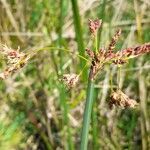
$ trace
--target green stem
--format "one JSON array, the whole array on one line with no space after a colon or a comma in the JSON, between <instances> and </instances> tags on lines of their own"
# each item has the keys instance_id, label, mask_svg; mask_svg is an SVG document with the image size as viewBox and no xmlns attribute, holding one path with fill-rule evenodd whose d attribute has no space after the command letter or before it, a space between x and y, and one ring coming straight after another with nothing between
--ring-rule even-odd
<instances>
[{"instance_id":1,"label":"green stem","mask_svg":"<svg viewBox=\"0 0 150 150\"><path fill-rule=\"evenodd\" d=\"M118 65L118 66L117 70L118 68L117 73L117 79L118 89L120 89L120 84L121 72L121 66Z\"/></svg>"},{"instance_id":2,"label":"green stem","mask_svg":"<svg viewBox=\"0 0 150 150\"><path fill-rule=\"evenodd\" d=\"M89 78L88 82L87 93L85 108L84 113L83 119L83 123L81 137L81 141L80 150L87 150L88 139L89 127L90 125L91 115L93 103L94 97L93 99L94 87L94 81Z\"/></svg>"},{"instance_id":3,"label":"green stem","mask_svg":"<svg viewBox=\"0 0 150 150\"><path fill-rule=\"evenodd\" d=\"M40 135L40 136L44 142L47 149L48 150L52 150L53 149L52 146L51 146L49 141L47 137L43 131L39 130L39 128L33 124L35 128Z\"/></svg>"},{"instance_id":4,"label":"green stem","mask_svg":"<svg viewBox=\"0 0 150 150\"><path fill-rule=\"evenodd\" d=\"M62 46L62 32L63 28L62 30L63 26L63 22L64 16L63 12L64 6L64 0L61 0L60 3L60 14L59 27L59 35L58 42L60 49ZM59 65L60 63L59 68L62 74L63 57L62 52L61 50L58 55L59 55L59 60L60 62Z\"/></svg>"},{"instance_id":5,"label":"green stem","mask_svg":"<svg viewBox=\"0 0 150 150\"><path fill-rule=\"evenodd\" d=\"M100 20L101 18L104 23L106 19L105 20L106 16L106 10L105 12L107 0L103 0L102 4L99 5L99 13L98 18L99 16ZM98 32L98 47L97 45L98 49L100 47L101 35L102 30L103 26L103 22L101 26L101 27ZM100 3L101 3L101 2L100 1Z\"/></svg>"},{"instance_id":6,"label":"green stem","mask_svg":"<svg viewBox=\"0 0 150 150\"><path fill-rule=\"evenodd\" d=\"M43 140L46 145L47 150L52 150L52 148L49 142L47 137L43 132L41 133L39 132L41 137L42 137Z\"/></svg>"},{"instance_id":7,"label":"green stem","mask_svg":"<svg viewBox=\"0 0 150 150\"><path fill-rule=\"evenodd\" d=\"M66 142L65 145L66 143L66 148L70 150L73 150L74 148L74 147L71 134L71 129L68 116L69 112L69 108L68 104L66 100L66 94L65 89L64 87L60 85L60 94L61 100L60 102L63 114L63 126L66 127L66 135L67 141L64 142Z\"/></svg>"},{"instance_id":8,"label":"green stem","mask_svg":"<svg viewBox=\"0 0 150 150\"><path fill-rule=\"evenodd\" d=\"M92 113L92 134L93 138L91 139L93 139L92 144L93 142L93 148L94 150L98 150L99 149L99 145L98 140L99 142L98 135L99 132L97 131L99 130L98 125L98 107L97 109L98 105L98 101L97 103L98 95L98 89L94 89L94 101Z\"/></svg>"},{"instance_id":9,"label":"green stem","mask_svg":"<svg viewBox=\"0 0 150 150\"><path fill-rule=\"evenodd\" d=\"M78 46L79 54L83 56L86 55L84 54L85 50L83 39L83 36L81 24L81 20L80 18L78 5L77 0L71 0L72 6L73 15L74 23L75 30L77 42ZM82 75L83 80L86 81L87 79L87 70L85 70ZM86 62L84 60L80 59L81 68L79 69L83 68Z\"/></svg>"},{"instance_id":10,"label":"green stem","mask_svg":"<svg viewBox=\"0 0 150 150\"><path fill-rule=\"evenodd\" d=\"M67 148L67 149L72 150L74 149L71 133L71 128L69 122L68 113L69 115L69 107L66 100L66 95L65 90L63 86L61 86L59 92L60 90L60 100L62 107L63 111L62 109L63 113L63 127L66 127L66 133L67 131L66 137L65 144ZM60 13L60 19L59 34L59 48L63 47L62 46L62 34L64 19L66 10L65 12L65 8L66 8L65 6L66 0L61 0L60 3L61 12ZM59 67L60 67L61 74L63 74L63 68L62 70L63 62L63 54L61 50L59 53L60 59L60 63Z\"/></svg>"},{"instance_id":11,"label":"green stem","mask_svg":"<svg viewBox=\"0 0 150 150\"><path fill-rule=\"evenodd\" d=\"M59 50L70 53L72 52L68 49L56 47L46 46L45 47L34 50L31 52L27 52L26 54L31 56L29 57L32 57L39 52L45 50ZM79 54L76 54L79 58L85 60L83 61L87 62L90 61L83 56Z\"/></svg>"}]
</instances>

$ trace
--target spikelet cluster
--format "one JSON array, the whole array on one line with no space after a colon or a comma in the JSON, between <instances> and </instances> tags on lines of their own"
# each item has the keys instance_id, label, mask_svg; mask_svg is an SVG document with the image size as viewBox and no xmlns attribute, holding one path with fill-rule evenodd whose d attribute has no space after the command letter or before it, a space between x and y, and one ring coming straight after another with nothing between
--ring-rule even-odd
<instances>
[{"instance_id":1,"label":"spikelet cluster","mask_svg":"<svg viewBox=\"0 0 150 150\"><path fill-rule=\"evenodd\" d=\"M61 80L67 87L69 89L73 88L77 83L79 79L79 75L75 74L64 74Z\"/></svg>"},{"instance_id":2,"label":"spikelet cluster","mask_svg":"<svg viewBox=\"0 0 150 150\"><path fill-rule=\"evenodd\" d=\"M114 105L115 106L123 108L135 108L139 105L135 100L131 99L125 94L120 90L118 90L116 91L111 94L109 104L109 105L111 109Z\"/></svg>"},{"instance_id":3,"label":"spikelet cluster","mask_svg":"<svg viewBox=\"0 0 150 150\"><path fill-rule=\"evenodd\" d=\"M30 57L30 56L25 54L25 53L19 51L19 47L17 50L12 49L5 45L0 45L0 52L5 58L7 63L7 67L5 68L3 72L0 73L0 77L1 79L5 79L9 76L12 75L19 70L24 67L27 63Z\"/></svg>"},{"instance_id":4,"label":"spikelet cluster","mask_svg":"<svg viewBox=\"0 0 150 150\"><path fill-rule=\"evenodd\" d=\"M86 48L86 51L88 55L91 59L91 65L90 74L90 78L93 80L97 73L101 70L104 65L104 64L108 63L112 63L121 65L127 62L128 59L141 55L145 53L150 53L150 43L146 43L142 45L131 48L127 48L116 52L114 51L115 47L116 44L121 34L121 29L118 29L115 33L110 42L107 48L104 49L100 48L96 53L95 51L90 49L91 48ZM90 32L94 35L101 26L102 22L101 20L93 20L95 21L89 20L89 26Z\"/></svg>"}]
</instances>

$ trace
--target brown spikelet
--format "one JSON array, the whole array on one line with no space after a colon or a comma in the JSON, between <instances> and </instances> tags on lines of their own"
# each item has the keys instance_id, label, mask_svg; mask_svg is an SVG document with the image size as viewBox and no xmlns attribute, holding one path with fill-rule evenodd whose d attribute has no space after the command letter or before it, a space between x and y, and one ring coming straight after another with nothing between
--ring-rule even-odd
<instances>
[{"instance_id":1,"label":"brown spikelet","mask_svg":"<svg viewBox=\"0 0 150 150\"><path fill-rule=\"evenodd\" d=\"M114 56L113 58L112 56L113 63L118 64L122 64L126 63L128 59L136 57L146 53L150 53L150 43L145 43L145 44L131 48L127 48L123 50L118 51ZM107 56L108 58L108 55Z\"/></svg>"},{"instance_id":2,"label":"brown spikelet","mask_svg":"<svg viewBox=\"0 0 150 150\"><path fill-rule=\"evenodd\" d=\"M96 53L93 51L89 49L86 49L86 51L89 56L92 60L91 62L90 75L90 79L92 79L93 80L96 75L101 68L102 68L105 61L105 50L103 49L98 49L100 50Z\"/></svg>"},{"instance_id":3,"label":"brown spikelet","mask_svg":"<svg viewBox=\"0 0 150 150\"><path fill-rule=\"evenodd\" d=\"M91 65L90 72L90 79L93 80L96 75L101 68L103 67L103 63L101 63L97 60L98 61L94 60L93 60Z\"/></svg>"},{"instance_id":4,"label":"brown spikelet","mask_svg":"<svg viewBox=\"0 0 150 150\"><path fill-rule=\"evenodd\" d=\"M93 33L94 37L97 31L101 26L102 22L103 21L98 19L94 20L89 19L89 29L92 35Z\"/></svg>"},{"instance_id":5,"label":"brown spikelet","mask_svg":"<svg viewBox=\"0 0 150 150\"><path fill-rule=\"evenodd\" d=\"M130 57L137 57L135 56L141 55L145 53L150 53L150 43L147 43L139 46L137 46L133 48L128 48L121 51L120 50L120 55L122 55L122 58L124 56L132 58Z\"/></svg>"},{"instance_id":6,"label":"brown spikelet","mask_svg":"<svg viewBox=\"0 0 150 150\"><path fill-rule=\"evenodd\" d=\"M122 108L136 108L134 107L138 106L138 104L135 100L131 99L125 94L120 90L118 90L116 91L111 94L109 104L110 108L114 107L113 106L113 105L118 107L118 106Z\"/></svg>"},{"instance_id":7,"label":"brown spikelet","mask_svg":"<svg viewBox=\"0 0 150 150\"><path fill-rule=\"evenodd\" d=\"M21 52L19 52L19 48L16 50L14 50L10 48L5 45L0 45L1 47L0 46L0 51L4 56L6 58L7 66L1 74L0 72L0 77L1 79L5 79L9 76L12 75L19 70L25 66L30 58L30 55L26 55L25 53Z\"/></svg>"},{"instance_id":8,"label":"brown spikelet","mask_svg":"<svg viewBox=\"0 0 150 150\"><path fill-rule=\"evenodd\" d=\"M110 52L111 54L114 49L116 44L116 43L118 40L121 34L121 29L118 29L115 34L112 38L110 43L108 47L108 51L107 49L108 53L107 51L108 55Z\"/></svg>"},{"instance_id":9,"label":"brown spikelet","mask_svg":"<svg viewBox=\"0 0 150 150\"><path fill-rule=\"evenodd\" d=\"M90 58L91 56L92 60L94 57L94 53L91 49L87 48L86 47L86 51Z\"/></svg>"},{"instance_id":10,"label":"brown spikelet","mask_svg":"<svg viewBox=\"0 0 150 150\"><path fill-rule=\"evenodd\" d=\"M64 74L61 80L67 87L69 89L74 87L77 83L79 79L79 75L75 74Z\"/></svg>"}]
</instances>

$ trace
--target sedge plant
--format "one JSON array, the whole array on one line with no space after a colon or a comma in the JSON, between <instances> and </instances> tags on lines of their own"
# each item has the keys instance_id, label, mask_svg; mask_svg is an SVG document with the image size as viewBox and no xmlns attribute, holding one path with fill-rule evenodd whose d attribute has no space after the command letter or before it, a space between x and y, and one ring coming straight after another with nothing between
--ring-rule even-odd
<instances>
[{"instance_id":1,"label":"sedge plant","mask_svg":"<svg viewBox=\"0 0 150 150\"><path fill-rule=\"evenodd\" d=\"M94 99L94 83L96 76L101 69L102 71L103 66L106 64L114 64L120 67L120 66L124 64L129 60L127 59L133 58L145 53L150 53L150 43L143 44L143 45L132 48L127 48L123 50L121 50L115 53L113 50L115 49L116 42L117 42L121 34L121 29L118 29L115 34L112 38L107 48L103 49L102 48L98 49L97 33L100 27L101 27L102 21L97 19L95 20L89 20L89 28L91 33L94 38L95 48L94 50L87 48L86 51L88 55L91 59L91 66L90 68L88 82L86 99L85 108L83 117L83 121L81 137L81 141L80 150L87 150L88 142L88 136L91 118L92 110ZM136 101L131 99L121 91L118 86L118 88L115 92L112 88L112 93L110 97L110 101L109 102L110 108L115 105L120 106L124 108L130 107L131 108L135 108L138 104Z\"/></svg>"},{"instance_id":2,"label":"sedge plant","mask_svg":"<svg viewBox=\"0 0 150 150\"><path fill-rule=\"evenodd\" d=\"M126 63L130 58L134 58L141 55L145 53L150 53L150 43L146 43L142 45L134 47L128 48L115 52L114 51L116 43L119 38L121 34L121 29L117 30L115 34L112 38L107 48L103 48L98 49L97 32L100 27L101 27L102 21L97 19L95 20L89 20L89 28L95 42L95 48L96 49L92 50L88 48L86 50L87 54L91 60L90 61L90 67L88 81L86 100L84 113L83 117L83 121L81 137L81 141L80 150L87 150L88 140L88 136L91 118L93 104L94 98L94 82L96 77L99 71L100 72L101 71L105 64L113 64L121 66L122 65ZM25 66L32 57L40 51L47 50L56 50L56 49L67 52L71 52L70 51L62 48L59 48L48 46L39 49L29 53L20 52L18 48L18 50L14 50L10 48L9 48L5 45L0 45L1 47L0 52L3 54L7 61L7 66L4 70L4 71L0 73L0 79L5 80L7 77L12 75ZM129 108L127 107L133 108L137 106L137 105L136 101L131 99L126 95L119 88L115 91L114 92L112 88L112 93L110 97L110 102L109 100L110 107L114 106L120 106L124 108ZM79 76L74 75L70 76L66 75L68 76L64 76L64 79L68 85L72 88L77 83ZM83 56L79 54L77 56L89 63L89 60L87 59ZM83 69L87 66L85 64L85 66ZM66 125L68 121L67 119L66 123ZM67 115L67 112L64 113ZM83 72L82 70L81 73Z\"/></svg>"}]
</instances>

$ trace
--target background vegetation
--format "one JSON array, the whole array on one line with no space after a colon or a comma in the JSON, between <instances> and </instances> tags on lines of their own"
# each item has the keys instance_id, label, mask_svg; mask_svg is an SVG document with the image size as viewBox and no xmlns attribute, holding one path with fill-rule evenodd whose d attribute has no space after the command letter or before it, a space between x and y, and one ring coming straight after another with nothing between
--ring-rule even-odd
<instances>
[{"instance_id":1,"label":"background vegetation","mask_svg":"<svg viewBox=\"0 0 150 150\"><path fill-rule=\"evenodd\" d=\"M35 150L58 149L67 149L71 150L75 149L79 149L82 123L87 84L87 74L88 68L84 70L79 82L77 86L69 91L59 80L63 74L74 73L79 74L86 62L83 59L79 58L77 54L87 57L84 52L86 47L92 47L93 43L88 28L88 18L93 19L98 18L103 20L103 28L99 31L98 44L102 47L106 47L115 30L121 27L122 31L122 35L116 49L119 50L128 47L142 44L150 41L150 0L56 0L0 0L0 43L6 44L10 47L17 49L20 45L20 51L27 52L31 52L46 46L55 47L53 50L49 49L37 53L21 71L5 80L0 81L0 150L32 149ZM125 93L140 103L140 109L123 109L117 108L109 109L108 105L110 89L109 78L112 76L114 87L117 85L116 77L117 71L115 66L106 66L98 76L95 85L94 104L89 138L88 149L96 150L101 149L115 150L117 149L146 150L150 149L150 70L150 55L143 55L131 61L121 68L120 82L120 86ZM2 71L6 65L1 56L0 66ZM70 49L70 52L63 51L58 48Z\"/></svg>"}]
</instances>

